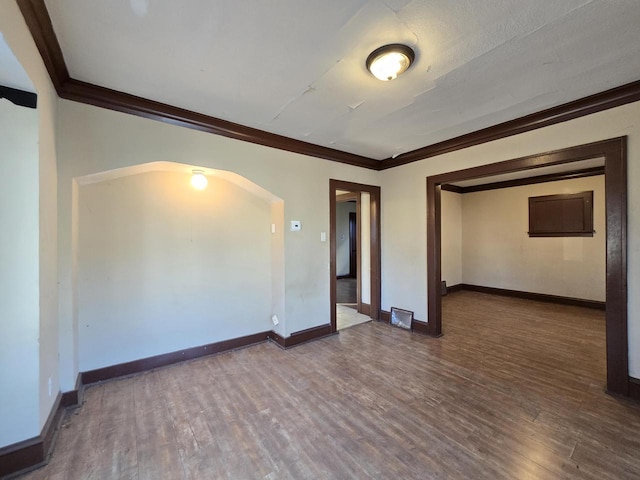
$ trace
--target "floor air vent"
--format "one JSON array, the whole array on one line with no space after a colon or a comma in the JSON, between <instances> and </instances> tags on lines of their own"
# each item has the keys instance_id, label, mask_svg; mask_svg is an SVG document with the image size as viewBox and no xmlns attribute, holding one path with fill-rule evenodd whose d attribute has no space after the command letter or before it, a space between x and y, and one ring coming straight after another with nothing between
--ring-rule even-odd
<instances>
[{"instance_id":1,"label":"floor air vent","mask_svg":"<svg viewBox=\"0 0 640 480\"><path fill-rule=\"evenodd\" d=\"M399 327L408 330L412 330L413 314L414 312L394 307L391 307L391 325Z\"/></svg>"}]
</instances>

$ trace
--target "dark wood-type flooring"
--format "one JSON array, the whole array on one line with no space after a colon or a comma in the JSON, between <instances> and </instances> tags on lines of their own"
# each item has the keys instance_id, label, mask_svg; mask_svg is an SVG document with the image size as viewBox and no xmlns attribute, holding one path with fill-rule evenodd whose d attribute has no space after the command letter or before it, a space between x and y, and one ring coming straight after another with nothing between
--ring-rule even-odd
<instances>
[{"instance_id":1,"label":"dark wood-type flooring","mask_svg":"<svg viewBox=\"0 0 640 480\"><path fill-rule=\"evenodd\" d=\"M24 477L28 479L348 479L352 478L399 479L553 479L557 478L620 479L640 478L640 404L603 394L605 380L603 312L469 292L459 292L443 298L444 337L436 339L375 322L359 325L333 336L285 351L270 343L197 360L88 388L84 405L66 418L49 465Z\"/></svg>"},{"instance_id":2,"label":"dark wood-type flooring","mask_svg":"<svg viewBox=\"0 0 640 480\"><path fill-rule=\"evenodd\" d=\"M336 280L336 302L342 304L353 304L357 303L357 278L342 278Z\"/></svg>"}]
</instances>

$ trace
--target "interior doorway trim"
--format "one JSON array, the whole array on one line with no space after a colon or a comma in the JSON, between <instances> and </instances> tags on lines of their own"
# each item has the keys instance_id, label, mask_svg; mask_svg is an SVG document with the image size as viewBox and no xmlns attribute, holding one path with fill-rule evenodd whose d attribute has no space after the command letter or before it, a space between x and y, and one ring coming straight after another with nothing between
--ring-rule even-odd
<instances>
[{"instance_id":1,"label":"interior doorway trim","mask_svg":"<svg viewBox=\"0 0 640 480\"><path fill-rule=\"evenodd\" d=\"M629 395L627 318L627 175L626 171L627 163L626 152L627 136L530 156L427 177L427 287L428 309L428 334L435 336L442 335L442 320L440 284L441 276L441 184L514 172L602 157L605 161L606 221L606 338L607 392Z\"/></svg>"},{"instance_id":2,"label":"interior doorway trim","mask_svg":"<svg viewBox=\"0 0 640 480\"><path fill-rule=\"evenodd\" d=\"M337 332L336 315L336 248L337 244L336 233L336 195L338 190L360 193L370 193L370 199L370 282L371 288L370 317L375 320L380 320L381 300L381 250L380 187L338 180L330 179L330 267L330 295L331 333ZM361 242L366 240L361 237Z\"/></svg>"}]
</instances>

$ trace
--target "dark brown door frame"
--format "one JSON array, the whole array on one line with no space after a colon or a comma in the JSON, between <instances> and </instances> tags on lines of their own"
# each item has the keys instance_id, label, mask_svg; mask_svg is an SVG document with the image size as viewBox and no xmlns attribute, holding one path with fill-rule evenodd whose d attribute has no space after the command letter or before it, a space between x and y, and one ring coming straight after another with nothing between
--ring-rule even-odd
<instances>
[{"instance_id":1,"label":"dark brown door frame","mask_svg":"<svg viewBox=\"0 0 640 480\"><path fill-rule=\"evenodd\" d=\"M330 270L330 295L331 329L332 333L337 331L336 320L336 203L336 194L338 190L360 193L370 193L370 278L371 292L370 315L372 319L379 320L381 307L381 235L380 200L381 194L380 187L330 179Z\"/></svg>"},{"instance_id":2,"label":"dark brown door frame","mask_svg":"<svg viewBox=\"0 0 640 480\"><path fill-rule=\"evenodd\" d=\"M428 308L428 333L434 336L442 336L442 320L440 286L441 274L441 210L440 206L441 184L537 168L550 165L567 163L601 157L605 159L606 225L606 333L607 392L629 395L627 318L627 176L627 157L626 152L627 136L487 165L427 177L427 286Z\"/></svg>"}]
</instances>

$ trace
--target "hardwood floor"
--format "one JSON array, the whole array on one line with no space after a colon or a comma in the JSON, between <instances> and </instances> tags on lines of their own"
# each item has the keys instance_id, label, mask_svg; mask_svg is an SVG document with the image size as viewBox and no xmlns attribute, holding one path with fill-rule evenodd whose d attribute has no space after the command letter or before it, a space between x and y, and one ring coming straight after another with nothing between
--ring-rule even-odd
<instances>
[{"instance_id":1,"label":"hardwood floor","mask_svg":"<svg viewBox=\"0 0 640 480\"><path fill-rule=\"evenodd\" d=\"M336 303L346 303L355 304L357 301L357 278L342 278L336 280Z\"/></svg>"},{"instance_id":2,"label":"hardwood floor","mask_svg":"<svg viewBox=\"0 0 640 480\"><path fill-rule=\"evenodd\" d=\"M444 337L435 339L375 322L359 325L327 338L284 351L269 342L230 353L204 358L88 388L84 405L65 420L50 465L23 477L27 479L254 479L337 479L360 478L391 479L551 479L558 478L623 479L640 478L640 404L604 394L604 312L461 291L443 298Z\"/></svg>"}]
</instances>

